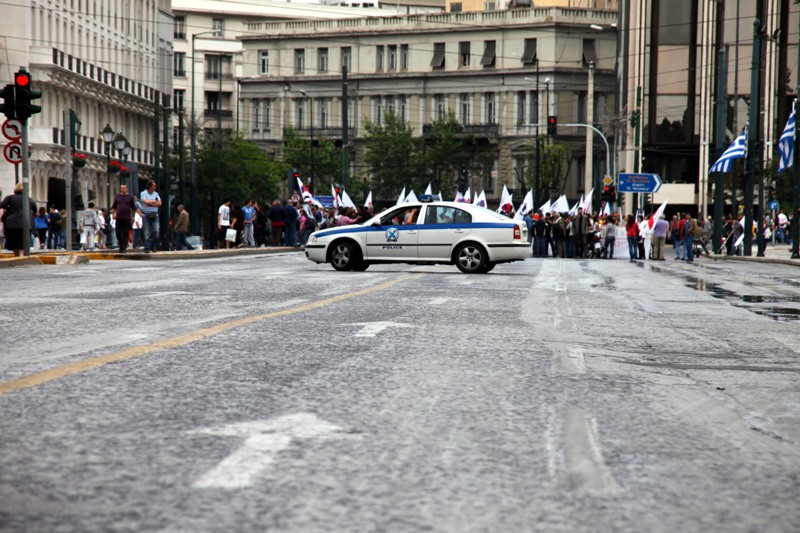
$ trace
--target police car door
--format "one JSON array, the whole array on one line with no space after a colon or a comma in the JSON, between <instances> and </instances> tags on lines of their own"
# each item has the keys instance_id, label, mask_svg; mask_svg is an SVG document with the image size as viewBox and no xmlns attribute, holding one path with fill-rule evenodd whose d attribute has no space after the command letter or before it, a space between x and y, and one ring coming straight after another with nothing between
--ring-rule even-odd
<instances>
[{"instance_id":1,"label":"police car door","mask_svg":"<svg viewBox=\"0 0 800 533\"><path fill-rule=\"evenodd\" d=\"M425 215L424 225L420 228L418 246L420 259L449 260L453 245L461 240L470 233L471 215L464 210L455 207L444 205L428 205Z\"/></svg>"},{"instance_id":2,"label":"police car door","mask_svg":"<svg viewBox=\"0 0 800 533\"><path fill-rule=\"evenodd\" d=\"M409 224L406 216L414 206L406 204L392 209L383 215L378 222L369 227L367 233L366 260L417 260L418 226L415 221ZM420 206L416 205L417 213Z\"/></svg>"}]
</instances>

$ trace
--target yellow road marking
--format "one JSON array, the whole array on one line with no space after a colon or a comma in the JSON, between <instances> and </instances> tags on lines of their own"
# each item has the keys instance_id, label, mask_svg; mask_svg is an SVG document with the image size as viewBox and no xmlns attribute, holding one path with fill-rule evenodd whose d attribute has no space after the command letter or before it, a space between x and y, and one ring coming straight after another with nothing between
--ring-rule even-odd
<instances>
[{"instance_id":1,"label":"yellow road marking","mask_svg":"<svg viewBox=\"0 0 800 533\"><path fill-rule=\"evenodd\" d=\"M268 319L296 314L386 289L414 277L425 275L425 273L416 273L402 276L398 278L372 287L279 311L246 317L218 324L145 345L131 347L109 354L79 361L6 382L0 384L0 395L30 388L68 376L99 368L110 363L124 361L143 356L158 351L176 347L191 343L237 327Z\"/></svg>"}]
</instances>

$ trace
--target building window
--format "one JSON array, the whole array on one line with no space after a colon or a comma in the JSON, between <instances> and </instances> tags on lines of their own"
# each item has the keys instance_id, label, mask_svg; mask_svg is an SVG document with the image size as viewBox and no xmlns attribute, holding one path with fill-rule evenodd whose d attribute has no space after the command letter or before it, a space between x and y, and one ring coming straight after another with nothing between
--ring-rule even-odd
<instances>
[{"instance_id":1,"label":"building window","mask_svg":"<svg viewBox=\"0 0 800 533\"><path fill-rule=\"evenodd\" d=\"M471 42L459 42L459 67L470 67Z\"/></svg>"},{"instance_id":2,"label":"building window","mask_svg":"<svg viewBox=\"0 0 800 533\"><path fill-rule=\"evenodd\" d=\"M319 99L318 109L319 113L319 127L322 129L326 129L330 127L330 123L329 122L330 118L329 113L329 103L328 99Z\"/></svg>"},{"instance_id":3,"label":"building window","mask_svg":"<svg viewBox=\"0 0 800 533\"><path fill-rule=\"evenodd\" d=\"M463 93L459 96L460 102L460 121L462 125L466 125L470 124L471 115L470 96L468 93Z\"/></svg>"},{"instance_id":4,"label":"building window","mask_svg":"<svg viewBox=\"0 0 800 533\"><path fill-rule=\"evenodd\" d=\"M440 121L445 119L447 112L445 96L441 94L434 95L434 100L435 120Z\"/></svg>"},{"instance_id":5,"label":"building window","mask_svg":"<svg viewBox=\"0 0 800 533\"><path fill-rule=\"evenodd\" d=\"M305 70L305 49L295 49L294 54L294 67L295 74L304 74Z\"/></svg>"},{"instance_id":6,"label":"building window","mask_svg":"<svg viewBox=\"0 0 800 533\"><path fill-rule=\"evenodd\" d=\"M306 99L298 99L296 102L296 110L295 125L294 123L295 128L300 129L304 128L305 105Z\"/></svg>"},{"instance_id":7,"label":"building window","mask_svg":"<svg viewBox=\"0 0 800 533\"><path fill-rule=\"evenodd\" d=\"M409 62L409 44L404 44L400 46L400 69L404 71L408 70Z\"/></svg>"},{"instance_id":8,"label":"building window","mask_svg":"<svg viewBox=\"0 0 800 533\"><path fill-rule=\"evenodd\" d=\"M398 98L398 114L401 119L406 122L408 121L408 100L406 95L400 95Z\"/></svg>"},{"instance_id":9,"label":"building window","mask_svg":"<svg viewBox=\"0 0 800 533\"><path fill-rule=\"evenodd\" d=\"M206 56L206 70L205 77L206 79L217 80L222 79L223 73L223 56L218 56L213 55L209 56Z\"/></svg>"},{"instance_id":10,"label":"building window","mask_svg":"<svg viewBox=\"0 0 800 533\"><path fill-rule=\"evenodd\" d=\"M174 31L173 35L176 40L186 40L185 16L175 16L174 21Z\"/></svg>"},{"instance_id":11,"label":"building window","mask_svg":"<svg viewBox=\"0 0 800 533\"><path fill-rule=\"evenodd\" d=\"M496 10L496 2L495 2L488 1L484 2L484 11L492 11Z\"/></svg>"},{"instance_id":12,"label":"building window","mask_svg":"<svg viewBox=\"0 0 800 533\"><path fill-rule=\"evenodd\" d=\"M269 50L259 50L259 74L264 75L269 74Z\"/></svg>"},{"instance_id":13,"label":"building window","mask_svg":"<svg viewBox=\"0 0 800 533\"><path fill-rule=\"evenodd\" d=\"M484 95L485 118L487 124L496 124L497 122L496 108L495 93L489 92Z\"/></svg>"},{"instance_id":14,"label":"building window","mask_svg":"<svg viewBox=\"0 0 800 533\"><path fill-rule=\"evenodd\" d=\"M214 37L224 37L224 19L212 19L212 28Z\"/></svg>"},{"instance_id":15,"label":"building window","mask_svg":"<svg viewBox=\"0 0 800 533\"><path fill-rule=\"evenodd\" d=\"M351 47L341 47L341 66L346 68L347 72L352 72L352 51Z\"/></svg>"},{"instance_id":16,"label":"building window","mask_svg":"<svg viewBox=\"0 0 800 533\"><path fill-rule=\"evenodd\" d=\"M378 125L382 125L383 111L383 102L381 96L372 96L373 110L373 122Z\"/></svg>"},{"instance_id":17,"label":"building window","mask_svg":"<svg viewBox=\"0 0 800 533\"><path fill-rule=\"evenodd\" d=\"M185 64L185 53L174 53L173 57L174 69L174 76L179 77L186 77Z\"/></svg>"},{"instance_id":18,"label":"building window","mask_svg":"<svg viewBox=\"0 0 800 533\"><path fill-rule=\"evenodd\" d=\"M384 70L384 46L379 44L376 48L376 72L380 72Z\"/></svg>"},{"instance_id":19,"label":"building window","mask_svg":"<svg viewBox=\"0 0 800 533\"><path fill-rule=\"evenodd\" d=\"M536 63L537 59L537 38L530 38L525 40L524 50L522 58L522 63L526 65L532 65Z\"/></svg>"},{"instance_id":20,"label":"building window","mask_svg":"<svg viewBox=\"0 0 800 533\"><path fill-rule=\"evenodd\" d=\"M460 2L451 2L450 6L450 10L453 14L454 13L462 12L462 3Z\"/></svg>"},{"instance_id":21,"label":"building window","mask_svg":"<svg viewBox=\"0 0 800 533\"><path fill-rule=\"evenodd\" d=\"M327 73L328 69L328 48L318 48L318 73Z\"/></svg>"},{"instance_id":22,"label":"building window","mask_svg":"<svg viewBox=\"0 0 800 533\"><path fill-rule=\"evenodd\" d=\"M221 100L222 98L222 93L210 91L206 91L206 110L211 111L220 111L222 104Z\"/></svg>"},{"instance_id":23,"label":"building window","mask_svg":"<svg viewBox=\"0 0 800 533\"><path fill-rule=\"evenodd\" d=\"M261 124L260 128L262 132L269 132L271 129L271 123L272 101L267 99L262 101Z\"/></svg>"},{"instance_id":24,"label":"building window","mask_svg":"<svg viewBox=\"0 0 800 533\"><path fill-rule=\"evenodd\" d=\"M177 113L182 112L184 108L185 98L185 90L181 89L175 89L173 92L173 110Z\"/></svg>"},{"instance_id":25,"label":"building window","mask_svg":"<svg viewBox=\"0 0 800 533\"><path fill-rule=\"evenodd\" d=\"M434 50L433 57L431 63L431 67L434 69L443 69L445 66L445 43L434 43Z\"/></svg>"},{"instance_id":26,"label":"building window","mask_svg":"<svg viewBox=\"0 0 800 533\"><path fill-rule=\"evenodd\" d=\"M583 52L582 57L584 65L592 64L597 65L597 56L595 48L595 39L583 39Z\"/></svg>"},{"instance_id":27,"label":"building window","mask_svg":"<svg viewBox=\"0 0 800 533\"><path fill-rule=\"evenodd\" d=\"M388 71L397 71L397 59L398 61L397 53L397 49L398 49L397 45L388 45Z\"/></svg>"},{"instance_id":28,"label":"building window","mask_svg":"<svg viewBox=\"0 0 800 533\"><path fill-rule=\"evenodd\" d=\"M489 41L484 41L484 52L483 56L481 60L481 65L488 68L495 66L496 58L496 41L493 40Z\"/></svg>"},{"instance_id":29,"label":"building window","mask_svg":"<svg viewBox=\"0 0 800 533\"><path fill-rule=\"evenodd\" d=\"M530 100L529 119L528 123L530 124L539 125L539 95L538 91L530 91Z\"/></svg>"},{"instance_id":30,"label":"building window","mask_svg":"<svg viewBox=\"0 0 800 533\"><path fill-rule=\"evenodd\" d=\"M526 110L526 104L527 100L525 91L519 91L517 94L517 101L516 124L517 126L521 126L525 124Z\"/></svg>"},{"instance_id":31,"label":"building window","mask_svg":"<svg viewBox=\"0 0 800 533\"><path fill-rule=\"evenodd\" d=\"M260 122L260 114L261 110L260 101L253 99L252 102L252 109L251 120L252 124L251 128L254 133L259 132Z\"/></svg>"},{"instance_id":32,"label":"building window","mask_svg":"<svg viewBox=\"0 0 800 533\"><path fill-rule=\"evenodd\" d=\"M386 96L384 103L385 113L388 115L397 115L396 107L395 96Z\"/></svg>"}]
</instances>

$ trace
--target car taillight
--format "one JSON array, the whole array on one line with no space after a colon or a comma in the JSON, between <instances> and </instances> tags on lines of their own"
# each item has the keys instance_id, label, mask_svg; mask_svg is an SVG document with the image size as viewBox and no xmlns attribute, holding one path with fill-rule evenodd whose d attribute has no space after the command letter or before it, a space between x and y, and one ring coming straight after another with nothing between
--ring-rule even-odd
<instances>
[{"instance_id":1,"label":"car taillight","mask_svg":"<svg viewBox=\"0 0 800 533\"><path fill-rule=\"evenodd\" d=\"M521 238L521 231L519 226L515 224L514 229L514 239L516 240L520 240Z\"/></svg>"}]
</instances>

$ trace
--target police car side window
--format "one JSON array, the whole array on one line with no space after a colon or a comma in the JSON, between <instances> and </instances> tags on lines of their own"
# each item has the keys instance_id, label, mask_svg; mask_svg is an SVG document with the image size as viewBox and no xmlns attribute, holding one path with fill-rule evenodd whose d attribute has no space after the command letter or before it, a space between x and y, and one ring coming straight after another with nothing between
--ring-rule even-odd
<instances>
[{"instance_id":1,"label":"police car side window","mask_svg":"<svg viewBox=\"0 0 800 533\"><path fill-rule=\"evenodd\" d=\"M454 208L454 222L458 224L467 224L472 222L472 215L466 211L459 209Z\"/></svg>"},{"instance_id":2,"label":"police car side window","mask_svg":"<svg viewBox=\"0 0 800 533\"><path fill-rule=\"evenodd\" d=\"M405 208L400 208L392 211L383 216L380 221L380 225L399 225L403 223L403 220Z\"/></svg>"}]
</instances>

